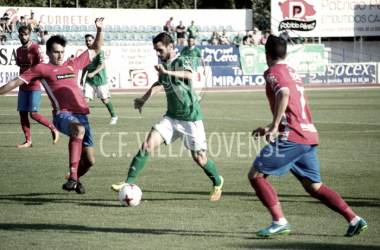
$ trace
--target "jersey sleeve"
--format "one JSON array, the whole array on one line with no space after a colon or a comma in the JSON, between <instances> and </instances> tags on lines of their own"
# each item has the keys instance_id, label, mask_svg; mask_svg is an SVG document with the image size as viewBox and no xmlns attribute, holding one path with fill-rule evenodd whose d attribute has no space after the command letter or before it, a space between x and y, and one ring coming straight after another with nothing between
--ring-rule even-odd
<instances>
[{"instance_id":1,"label":"jersey sleeve","mask_svg":"<svg viewBox=\"0 0 380 250\"><path fill-rule=\"evenodd\" d=\"M42 78L42 75L41 64L39 64L26 71L17 77L20 79L26 84L30 84L28 83Z\"/></svg>"},{"instance_id":2,"label":"jersey sleeve","mask_svg":"<svg viewBox=\"0 0 380 250\"><path fill-rule=\"evenodd\" d=\"M100 64L104 64L105 62L105 57L103 51L100 51L99 56L99 60L100 58L99 62Z\"/></svg>"},{"instance_id":3,"label":"jersey sleeve","mask_svg":"<svg viewBox=\"0 0 380 250\"><path fill-rule=\"evenodd\" d=\"M37 63L35 64L44 63L44 59L43 52L40 46L37 45L36 49L37 51L36 50L37 58Z\"/></svg>"},{"instance_id":4,"label":"jersey sleeve","mask_svg":"<svg viewBox=\"0 0 380 250\"><path fill-rule=\"evenodd\" d=\"M86 50L79 56L73 60L75 67L79 69L79 70L83 70L87 65L91 63L92 60L90 50Z\"/></svg>"},{"instance_id":5,"label":"jersey sleeve","mask_svg":"<svg viewBox=\"0 0 380 250\"><path fill-rule=\"evenodd\" d=\"M202 58L201 50L199 48L197 51L197 57Z\"/></svg>"},{"instance_id":6,"label":"jersey sleeve","mask_svg":"<svg viewBox=\"0 0 380 250\"><path fill-rule=\"evenodd\" d=\"M270 70L266 76L266 82L271 88L275 94L276 96L281 90L288 89L288 85L287 81L284 80L284 77L281 76L279 72L271 71Z\"/></svg>"},{"instance_id":7,"label":"jersey sleeve","mask_svg":"<svg viewBox=\"0 0 380 250\"><path fill-rule=\"evenodd\" d=\"M194 72L194 66L192 62L192 60L190 60L187 56L183 56L179 61L178 59L178 63L179 71L183 70L181 71L183 71L187 70L193 72Z\"/></svg>"},{"instance_id":8,"label":"jersey sleeve","mask_svg":"<svg viewBox=\"0 0 380 250\"><path fill-rule=\"evenodd\" d=\"M21 66L19 60L18 61L19 56L18 58L19 53L19 49L21 48L18 48L16 52L16 65L20 67Z\"/></svg>"}]
</instances>

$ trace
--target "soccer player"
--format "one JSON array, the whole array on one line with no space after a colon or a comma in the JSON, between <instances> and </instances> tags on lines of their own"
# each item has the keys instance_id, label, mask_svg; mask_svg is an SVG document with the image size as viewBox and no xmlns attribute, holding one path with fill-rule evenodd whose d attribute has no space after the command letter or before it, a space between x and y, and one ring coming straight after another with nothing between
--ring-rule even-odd
<instances>
[{"instance_id":1,"label":"soccer player","mask_svg":"<svg viewBox=\"0 0 380 250\"><path fill-rule=\"evenodd\" d=\"M192 37L196 40L198 38L199 32L198 28L195 26L194 21L192 21L190 26L187 29L187 33L186 33L188 37Z\"/></svg>"},{"instance_id":2,"label":"soccer player","mask_svg":"<svg viewBox=\"0 0 380 250\"><path fill-rule=\"evenodd\" d=\"M40 79L35 79L27 84L23 84L19 87L18 102L18 109L20 116L21 127L27 140L22 144L16 147L19 148L28 148L32 147L32 142L30 128L30 123L28 117L28 111L31 118L41 124L47 127L51 130L54 145L59 141L59 132L51 122L44 116L38 113L41 97L42 90L41 89ZM36 65L44 62L42 50L39 45L32 43L30 40L31 29L27 26L19 26L19 38L22 46L17 49L16 63L20 68L20 75Z\"/></svg>"},{"instance_id":3,"label":"soccer player","mask_svg":"<svg viewBox=\"0 0 380 250\"><path fill-rule=\"evenodd\" d=\"M164 143L167 145L180 138L186 147L191 150L193 159L204 171L213 183L212 190L210 194L210 201L218 201L222 194L223 178L218 173L213 161L206 156L207 144L202 119L202 113L195 93L192 87L193 71L189 59L183 56L176 56L171 38L167 33L161 33L153 39L153 44L157 55L163 63L154 67L159 73L159 80L147 91L145 95L134 100L135 109L139 109L140 113L142 108L147 100L163 89L165 89L167 101L167 111L162 120L152 127L147 139L143 144L141 148L133 159L128 172L128 177L125 182L112 185L111 189L117 192L127 183L132 184L145 165L149 154L156 148Z\"/></svg>"},{"instance_id":4,"label":"soccer player","mask_svg":"<svg viewBox=\"0 0 380 250\"><path fill-rule=\"evenodd\" d=\"M51 37L48 41L46 46L47 50L46 52L50 60L49 64L39 64L25 72L15 79L0 88L0 95L4 94L13 89L24 84L28 84L33 81L40 80L47 92L53 107L53 122L59 131L69 136L70 138L68 146L69 150L69 163L70 177L67 182L63 184L62 189L69 191L75 190L78 194L85 194L85 189L79 180L95 163L92 134L89 125L87 115L89 111L87 104L77 84L78 80L78 72L83 69L100 53L102 41L103 18L97 18L94 23L97 28L97 33L95 41L89 50L83 52L80 56L73 60L65 60L65 52L66 40L61 36L57 35Z\"/></svg>"},{"instance_id":5,"label":"soccer player","mask_svg":"<svg viewBox=\"0 0 380 250\"><path fill-rule=\"evenodd\" d=\"M267 63L269 68L264 74L266 81L266 94L269 100L271 110L273 114L273 122L267 126L255 129L252 133L256 138L265 137L269 143L262 150L255 160L248 174L249 180L259 199L272 215L273 223L267 228L256 232L257 236L267 237L282 234L288 234L291 230L290 225L284 216L275 190L266 179L270 175L282 176L290 170L295 177L299 180L306 191L313 197L319 200L329 208L343 216L349 224L348 232L343 236L348 237L355 236L367 229L367 223L355 214L342 198L335 192L324 185L321 180L317 154L318 134L313 124L302 81L299 75L285 63L286 53L286 41L281 38L270 36L265 46ZM278 130L280 134L277 138L273 138Z\"/></svg>"},{"instance_id":6,"label":"soccer player","mask_svg":"<svg viewBox=\"0 0 380 250\"><path fill-rule=\"evenodd\" d=\"M194 37L190 36L188 39L188 46L183 48L181 55L189 58L192 59L193 67L192 67L196 73L197 72L198 64L198 59L200 59L202 63L203 69L203 74L206 75L206 71L205 62L202 56L201 50L197 47L195 45L195 41Z\"/></svg>"},{"instance_id":7,"label":"soccer player","mask_svg":"<svg viewBox=\"0 0 380 250\"><path fill-rule=\"evenodd\" d=\"M87 67L83 70L81 79L80 83L83 88L83 94L85 98L87 103L91 100L95 100L95 93L99 97L106 106L111 116L110 124L116 124L118 119L115 113L113 103L109 100L110 96L109 89L107 82L106 70L105 65L105 57L103 51L100 52ZM94 38L90 33L85 36L86 47L90 48L94 42ZM83 80L86 73L88 73L86 79L85 83L83 85Z\"/></svg>"}]
</instances>

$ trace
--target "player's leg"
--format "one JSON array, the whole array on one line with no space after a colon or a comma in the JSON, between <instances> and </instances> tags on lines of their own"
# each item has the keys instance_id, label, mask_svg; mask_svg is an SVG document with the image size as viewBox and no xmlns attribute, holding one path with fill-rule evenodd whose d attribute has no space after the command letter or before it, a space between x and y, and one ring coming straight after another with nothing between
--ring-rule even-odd
<instances>
[{"instance_id":1,"label":"player's leg","mask_svg":"<svg viewBox=\"0 0 380 250\"><path fill-rule=\"evenodd\" d=\"M78 175L78 181L75 190L77 194L85 194L85 189L83 185L80 181L80 177L81 177L87 173L92 167L95 163L94 152L94 150L92 146L82 145L82 151L80 160L78 166L78 172L77 177Z\"/></svg>"},{"instance_id":2,"label":"player's leg","mask_svg":"<svg viewBox=\"0 0 380 250\"><path fill-rule=\"evenodd\" d=\"M317 146L311 146L309 151L305 153L303 157L299 159L293 168L292 172L300 181L306 192L307 192L313 197L321 201L325 205L332 210L342 215L346 220L349 224L349 228L347 232L344 236L351 237L359 234L367 229L367 225L365 221L355 214L348 205L342 198L339 194L325 186L322 182L320 178L320 174L317 153Z\"/></svg>"},{"instance_id":3,"label":"player's leg","mask_svg":"<svg viewBox=\"0 0 380 250\"><path fill-rule=\"evenodd\" d=\"M18 105L17 110L19 111L21 127L25 136L26 141L22 144L17 146L17 148L27 148L32 147L32 142L30 130L30 124L28 116L29 106L29 101L30 91L25 91L20 89L19 91L18 98Z\"/></svg>"},{"instance_id":4,"label":"player's leg","mask_svg":"<svg viewBox=\"0 0 380 250\"><path fill-rule=\"evenodd\" d=\"M158 132L154 129L152 129L147 138L137 153L134 157L130 165L127 178L125 182L119 182L121 183L111 185L111 189L116 192L119 192L122 187L127 183L132 184L135 180L140 172L144 167L148 158L150 153L156 148L162 144L164 143L164 139L162 137L159 132Z\"/></svg>"},{"instance_id":5,"label":"player's leg","mask_svg":"<svg viewBox=\"0 0 380 250\"><path fill-rule=\"evenodd\" d=\"M295 143L287 142L277 138L276 141L265 146L255 160L248 174L248 178L252 187L255 191L257 196L262 203L269 211L272 217L272 223L267 229L259 230L256 234L259 236L266 237L283 234L288 234L291 230L290 224L287 221L282 211L280 203L276 192L272 185L265 179L270 175L284 176L285 173L289 171L294 162L302 156L299 152L302 152L302 145Z\"/></svg>"},{"instance_id":6,"label":"player's leg","mask_svg":"<svg viewBox=\"0 0 380 250\"><path fill-rule=\"evenodd\" d=\"M91 100L95 100L96 88L96 86L91 85L85 82L83 86L83 95L87 103Z\"/></svg>"},{"instance_id":7,"label":"player's leg","mask_svg":"<svg viewBox=\"0 0 380 250\"><path fill-rule=\"evenodd\" d=\"M30 97L29 101L30 105L30 110L32 110L32 112L30 112L30 117L34 120L43 125L49 128L51 131L53 139L53 145L54 145L58 142L59 138L59 133L58 131L52 123L44 116L38 113L38 112L40 105L42 91L40 90L36 90L38 91L30 91Z\"/></svg>"},{"instance_id":8,"label":"player's leg","mask_svg":"<svg viewBox=\"0 0 380 250\"><path fill-rule=\"evenodd\" d=\"M113 104L110 99L110 96L108 84L104 84L106 85L99 86L97 87L98 97L100 98L107 108L111 116L110 124L116 124L118 119L118 118L115 112Z\"/></svg>"}]
</instances>

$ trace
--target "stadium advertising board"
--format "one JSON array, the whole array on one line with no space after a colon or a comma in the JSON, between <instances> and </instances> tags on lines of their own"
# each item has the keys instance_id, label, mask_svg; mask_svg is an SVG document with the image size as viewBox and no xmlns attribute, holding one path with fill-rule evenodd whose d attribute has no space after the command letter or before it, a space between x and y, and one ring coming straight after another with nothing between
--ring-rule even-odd
<instances>
[{"instance_id":1,"label":"stadium advertising board","mask_svg":"<svg viewBox=\"0 0 380 250\"><path fill-rule=\"evenodd\" d=\"M253 74L248 75L244 74L240 67L234 66L236 67L229 67L223 66L225 67L213 67L212 70L212 86L258 86L265 85L265 80L262 74L258 75L251 75Z\"/></svg>"},{"instance_id":2,"label":"stadium advertising board","mask_svg":"<svg viewBox=\"0 0 380 250\"><path fill-rule=\"evenodd\" d=\"M324 45L288 45L287 50L288 55L286 59L286 62L299 73L312 73L323 72L324 68ZM265 50L265 46L240 46L240 57L241 67L245 75L263 74L268 67L266 61Z\"/></svg>"},{"instance_id":3,"label":"stadium advertising board","mask_svg":"<svg viewBox=\"0 0 380 250\"><path fill-rule=\"evenodd\" d=\"M341 37L364 36L379 36L380 32L380 0L291 0L271 0L271 23L276 26L279 32L288 29L295 32L290 35L298 34L304 37Z\"/></svg>"},{"instance_id":4,"label":"stadium advertising board","mask_svg":"<svg viewBox=\"0 0 380 250\"><path fill-rule=\"evenodd\" d=\"M214 67L221 66L240 66L239 53L239 51L238 46L232 45L224 45L220 46L196 46L201 50L202 54L203 59L204 58L206 66ZM176 46L174 51L178 54L180 54L185 46ZM199 65L201 65L200 62Z\"/></svg>"},{"instance_id":5,"label":"stadium advertising board","mask_svg":"<svg viewBox=\"0 0 380 250\"><path fill-rule=\"evenodd\" d=\"M376 63L340 63L338 64L333 64L325 65L323 73L313 73L305 74L301 75L305 84L356 84L373 83L377 83L376 74Z\"/></svg>"}]
</instances>

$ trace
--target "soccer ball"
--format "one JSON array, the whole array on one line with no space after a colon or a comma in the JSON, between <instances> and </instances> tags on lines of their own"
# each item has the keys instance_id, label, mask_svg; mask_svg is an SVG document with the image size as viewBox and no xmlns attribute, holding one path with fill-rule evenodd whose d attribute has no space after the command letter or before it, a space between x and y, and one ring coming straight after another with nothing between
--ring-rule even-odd
<instances>
[{"instance_id":1,"label":"soccer ball","mask_svg":"<svg viewBox=\"0 0 380 250\"><path fill-rule=\"evenodd\" d=\"M119 200L123 206L133 207L138 205L139 204L140 204L142 197L142 192L140 188L137 185L133 184L127 184L123 186L119 192Z\"/></svg>"}]
</instances>

